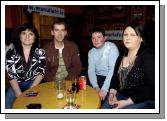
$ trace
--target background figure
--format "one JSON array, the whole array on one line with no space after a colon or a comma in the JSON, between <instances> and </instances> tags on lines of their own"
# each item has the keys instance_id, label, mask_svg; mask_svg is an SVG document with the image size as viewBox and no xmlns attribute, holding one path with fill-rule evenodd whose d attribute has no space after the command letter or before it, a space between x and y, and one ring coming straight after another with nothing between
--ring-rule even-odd
<instances>
[{"instance_id":1,"label":"background figure","mask_svg":"<svg viewBox=\"0 0 167 121\"><path fill-rule=\"evenodd\" d=\"M95 88L97 92L98 92L100 97L102 101L104 100L107 94L112 76L116 60L119 54L118 50L115 44L110 42L105 42L106 40L104 30L103 30L99 28L95 28L92 32L92 42L94 47L89 51L88 56L88 75L91 85L92 83L93 88Z\"/></svg>"},{"instance_id":2,"label":"background figure","mask_svg":"<svg viewBox=\"0 0 167 121\"><path fill-rule=\"evenodd\" d=\"M12 42L13 38L12 40L13 36L12 38L13 34L13 30L8 28L5 28L5 56L7 52L10 48L11 49L14 48L13 41ZM10 85L8 77L8 74L5 67L5 88L6 90L9 85Z\"/></svg>"},{"instance_id":3,"label":"background figure","mask_svg":"<svg viewBox=\"0 0 167 121\"><path fill-rule=\"evenodd\" d=\"M39 37L38 33L35 27L28 23L26 23L18 28L18 38L14 43L14 48L9 50L6 55L6 68L8 73L10 84L11 85L7 91L5 97L5 108L12 108L12 105L16 97L18 97L21 93L29 88L30 88L39 84L43 78L45 73L45 52L43 49L39 49L38 47Z\"/></svg>"},{"instance_id":4,"label":"background figure","mask_svg":"<svg viewBox=\"0 0 167 121\"><path fill-rule=\"evenodd\" d=\"M12 29L6 28L5 31L5 55L10 48L12 49L14 47L12 39L12 34L13 36L12 32L13 34Z\"/></svg>"},{"instance_id":5,"label":"background figure","mask_svg":"<svg viewBox=\"0 0 167 121\"><path fill-rule=\"evenodd\" d=\"M81 71L82 65L81 66L80 55L77 46L72 42L66 40L65 38L67 34L67 27L66 23L64 19L56 19L53 24L51 32L51 34L53 37L53 41L47 44L45 48L46 54L46 72L45 81L54 81L56 76L61 77L65 77L66 80L72 79L78 77Z\"/></svg>"},{"instance_id":6,"label":"background figure","mask_svg":"<svg viewBox=\"0 0 167 121\"><path fill-rule=\"evenodd\" d=\"M119 56L116 62L114 73L110 87L110 91L109 95L108 100L106 100L102 107L103 108L110 108L129 109L140 109L151 108L155 108L155 58L154 54L152 50L145 47L143 42L144 38L143 36L144 34L143 27L139 24L137 24L133 23L126 27L123 33L123 41L125 48L124 54Z\"/></svg>"}]
</instances>

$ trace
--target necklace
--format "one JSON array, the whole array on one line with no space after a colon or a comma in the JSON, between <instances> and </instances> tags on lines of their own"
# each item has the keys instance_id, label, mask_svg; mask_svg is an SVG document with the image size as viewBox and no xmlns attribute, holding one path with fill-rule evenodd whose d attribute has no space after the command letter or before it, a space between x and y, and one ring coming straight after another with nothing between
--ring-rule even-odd
<instances>
[{"instance_id":1,"label":"necklace","mask_svg":"<svg viewBox=\"0 0 167 121\"><path fill-rule=\"evenodd\" d=\"M136 56L129 56L127 57L129 61L129 65L133 64L136 58Z\"/></svg>"},{"instance_id":2,"label":"necklace","mask_svg":"<svg viewBox=\"0 0 167 121\"><path fill-rule=\"evenodd\" d=\"M123 59L121 63L122 63L121 66L124 67L128 67L129 65L133 65L134 62L136 58L136 56L131 57L133 56L129 57L131 56L129 56L125 56L127 57L123 57Z\"/></svg>"}]
</instances>

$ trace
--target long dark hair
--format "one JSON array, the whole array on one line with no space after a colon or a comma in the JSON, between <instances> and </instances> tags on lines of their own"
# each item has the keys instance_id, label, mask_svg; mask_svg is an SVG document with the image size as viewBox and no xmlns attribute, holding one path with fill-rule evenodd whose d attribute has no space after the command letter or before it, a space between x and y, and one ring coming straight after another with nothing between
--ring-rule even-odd
<instances>
[{"instance_id":1,"label":"long dark hair","mask_svg":"<svg viewBox=\"0 0 167 121\"><path fill-rule=\"evenodd\" d=\"M36 26L34 26L30 23L26 23L22 25L18 28L18 29L16 41L14 43L15 48L17 53L19 53L22 57L23 55L23 49L22 44L20 38L20 36L21 32L27 30L27 29L33 32L35 36L35 40L31 48L30 55L31 57L33 55L36 48L38 48L39 41L39 37L37 29L34 27Z\"/></svg>"},{"instance_id":2,"label":"long dark hair","mask_svg":"<svg viewBox=\"0 0 167 121\"><path fill-rule=\"evenodd\" d=\"M137 53L138 56L139 51L143 50L145 47L145 43L144 30L144 26L140 25L142 24L136 23L131 23L127 26L126 26L123 32L123 34L124 36L124 32L127 27L132 27L134 30L136 34L136 35L141 37L143 41L142 40L140 48ZM124 45L123 43L123 56L127 56L128 52L128 50Z\"/></svg>"}]
</instances>

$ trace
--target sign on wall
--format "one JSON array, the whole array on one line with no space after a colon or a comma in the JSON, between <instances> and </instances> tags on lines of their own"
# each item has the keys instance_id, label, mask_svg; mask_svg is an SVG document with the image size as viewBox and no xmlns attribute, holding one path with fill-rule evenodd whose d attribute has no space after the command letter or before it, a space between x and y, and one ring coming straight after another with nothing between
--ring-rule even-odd
<instances>
[{"instance_id":1,"label":"sign on wall","mask_svg":"<svg viewBox=\"0 0 167 121\"><path fill-rule=\"evenodd\" d=\"M105 31L105 34L107 38L107 40L122 40L122 38L123 30L113 30L109 31Z\"/></svg>"},{"instance_id":2,"label":"sign on wall","mask_svg":"<svg viewBox=\"0 0 167 121\"><path fill-rule=\"evenodd\" d=\"M27 11L28 9L29 12L33 12L32 11L38 12L43 15L53 16L63 18L65 17L64 10L64 9L56 7L47 6L37 5L28 5Z\"/></svg>"}]
</instances>

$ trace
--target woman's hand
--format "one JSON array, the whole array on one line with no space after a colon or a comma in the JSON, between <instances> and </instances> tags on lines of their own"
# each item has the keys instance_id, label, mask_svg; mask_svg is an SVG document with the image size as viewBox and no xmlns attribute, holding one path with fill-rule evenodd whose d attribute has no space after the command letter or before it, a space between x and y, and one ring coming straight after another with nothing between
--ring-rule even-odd
<instances>
[{"instance_id":1,"label":"woman's hand","mask_svg":"<svg viewBox=\"0 0 167 121\"><path fill-rule=\"evenodd\" d=\"M131 98L126 99L128 100L122 100L113 102L112 105L116 104L117 106L112 109L121 109L129 105L134 104L134 103L131 99Z\"/></svg>"},{"instance_id":2,"label":"woman's hand","mask_svg":"<svg viewBox=\"0 0 167 121\"><path fill-rule=\"evenodd\" d=\"M117 101L116 95L114 93L110 93L109 96L108 100L110 105L111 105L115 102Z\"/></svg>"},{"instance_id":3,"label":"woman's hand","mask_svg":"<svg viewBox=\"0 0 167 121\"><path fill-rule=\"evenodd\" d=\"M114 89L110 89L109 93L109 97L108 100L110 105L112 105L113 102L117 101L116 95L117 91Z\"/></svg>"}]
</instances>

